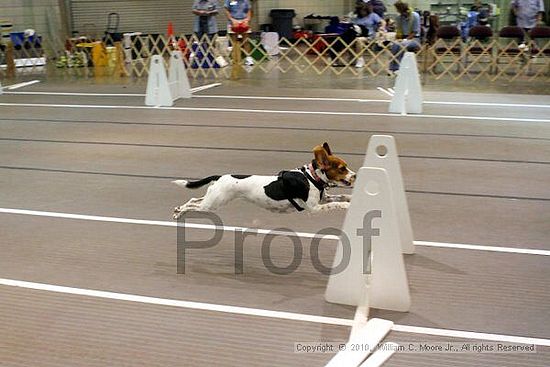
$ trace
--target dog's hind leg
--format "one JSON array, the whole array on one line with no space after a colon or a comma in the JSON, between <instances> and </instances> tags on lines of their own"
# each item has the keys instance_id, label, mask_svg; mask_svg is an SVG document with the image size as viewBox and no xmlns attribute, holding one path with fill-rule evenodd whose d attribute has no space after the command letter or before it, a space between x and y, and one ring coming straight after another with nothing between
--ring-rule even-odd
<instances>
[{"instance_id":1,"label":"dog's hind leg","mask_svg":"<svg viewBox=\"0 0 550 367\"><path fill-rule=\"evenodd\" d=\"M200 204L204 198L205 197L201 197L199 198L192 198L186 203L180 206L174 208L174 212L173 217L174 219L178 219L182 214L183 212L187 211L196 210L200 210Z\"/></svg>"},{"instance_id":2,"label":"dog's hind leg","mask_svg":"<svg viewBox=\"0 0 550 367\"><path fill-rule=\"evenodd\" d=\"M222 176L219 180L208 188L205 195L200 202L197 203L198 207L199 208L195 210L208 211L214 211L228 203L236 198L237 194L232 185L232 184L235 179L230 176Z\"/></svg>"}]
</instances>

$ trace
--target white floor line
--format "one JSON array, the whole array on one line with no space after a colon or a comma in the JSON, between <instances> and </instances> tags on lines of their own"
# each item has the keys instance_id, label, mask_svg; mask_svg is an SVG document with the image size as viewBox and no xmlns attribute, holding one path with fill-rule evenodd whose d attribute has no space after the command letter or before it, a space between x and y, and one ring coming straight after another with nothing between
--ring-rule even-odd
<instances>
[{"instance_id":1,"label":"white floor line","mask_svg":"<svg viewBox=\"0 0 550 367\"><path fill-rule=\"evenodd\" d=\"M225 99L244 99L267 100L311 101L324 101L347 102L372 103L388 103L392 101L384 99L341 98L313 97L296 97L274 96L259 96L237 95L197 95L196 98ZM487 102L468 102L446 101L424 101L425 104L457 105L462 106L482 106L505 107L546 108L550 108L550 103L546 104L525 104L509 103ZM117 97L130 96L141 97L146 94L132 94L110 93L83 93L61 92L40 92L9 92L5 94L38 95L51 95L74 96L96 96ZM202 90L200 85L200 87L191 88L191 92L197 92Z\"/></svg>"},{"instance_id":2,"label":"white floor line","mask_svg":"<svg viewBox=\"0 0 550 367\"><path fill-rule=\"evenodd\" d=\"M7 214L24 215L70 219L130 224L163 226L170 227L177 227L178 223L171 221L148 220L114 217L89 215L19 209L7 208L0 208L0 213ZM220 230L232 232L244 232L261 234L265 235L270 234L280 236L287 236L305 238L320 238L328 240L337 240L339 237L332 235L320 235L312 233L300 232L273 231L266 229L241 227L237 226L228 226L218 227L214 225L191 223L185 223L185 228L209 230ZM530 249L507 247L487 246L470 244L461 244L423 241L414 241L416 246L434 247L483 251L533 255L550 256L550 251L546 250Z\"/></svg>"},{"instance_id":3,"label":"white floor line","mask_svg":"<svg viewBox=\"0 0 550 367\"><path fill-rule=\"evenodd\" d=\"M132 93L80 93L58 92L27 91L27 92L20 91L18 92L4 92L4 94L21 95L43 95L66 96L88 96L111 97L144 97L146 94ZM190 89L191 93L194 93L205 90L222 85L221 83L214 83L196 87ZM15 89L7 87L4 87L4 89Z\"/></svg>"},{"instance_id":4,"label":"white floor line","mask_svg":"<svg viewBox=\"0 0 550 367\"><path fill-rule=\"evenodd\" d=\"M389 90L385 90L387 89L381 87L377 87L378 90L391 97L395 96L393 95L395 94L392 94Z\"/></svg>"},{"instance_id":5,"label":"white floor line","mask_svg":"<svg viewBox=\"0 0 550 367\"><path fill-rule=\"evenodd\" d=\"M17 89L31 85L35 84L40 82L40 80L31 80L33 81L24 82L7 86L3 87L3 89L8 90L13 90ZM10 93L4 92L5 94L9 94Z\"/></svg>"},{"instance_id":6,"label":"white floor line","mask_svg":"<svg viewBox=\"0 0 550 367\"><path fill-rule=\"evenodd\" d=\"M250 316L317 323L351 327L353 323L353 319L348 319L269 310L245 307L188 301L161 298L128 294L47 284L0 278L0 285L59 293L141 303L167 306L198 310L236 314ZM550 346L550 339L534 338L519 336L505 335L446 329L441 329L404 325L393 325L392 331L410 333L482 340L526 344L533 344L539 346Z\"/></svg>"},{"instance_id":7,"label":"white floor line","mask_svg":"<svg viewBox=\"0 0 550 367\"><path fill-rule=\"evenodd\" d=\"M397 117L404 118L429 118L461 120L495 121L518 122L550 123L550 119L519 118L499 117L456 115L445 115L407 114L407 115L387 113L351 112L323 111L280 110L256 109L226 108L194 107L171 107L137 106L103 105L67 104L26 103L0 103L0 106L21 107L69 108L108 109L135 109L139 110L148 109L159 110L221 112L245 113L276 114L309 115L357 116Z\"/></svg>"},{"instance_id":8,"label":"white floor line","mask_svg":"<svg viewBox=\"0 0 550 367\"><path fill-rule=\"evenodd\" d=\"M193 88L190 89L191 93L193 93L209 89L222 85L222 83L211 83L213 84L209 84Z\"/></svg>"}]
</instances>

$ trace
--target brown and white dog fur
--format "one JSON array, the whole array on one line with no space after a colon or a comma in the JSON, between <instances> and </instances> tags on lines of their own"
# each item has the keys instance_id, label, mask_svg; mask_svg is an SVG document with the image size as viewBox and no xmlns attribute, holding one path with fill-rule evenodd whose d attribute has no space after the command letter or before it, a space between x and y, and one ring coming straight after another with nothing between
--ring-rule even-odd
<instances>
[{"instance_id":1,"label":"brown and white dog fur","mask_svg":"<svg viewBox=\"0 0 550 367\"><path fill-rule=\"evenodd\" d=\"M302 196L298 195L294 198L295 205L286 199L273 199L266 188L278 180L280 176L266 176L252 175L248 176L236 175L211 176L198 181L177 180L172 182L179 186L192 189L200 187L214 181L208 188L206 193L203 197L190 199L187 203L175 208L173 218L178 219L185 211L214 211L231 201L238 198L246 200L270 211L282 213L302 210L312 213L348 209L351 195L330 195L323 192L330 187L352 187L356 176L355 172L349 169L346 162L342 159L332 154L329 146L326 142L322 145L318 145L313 149L314 159L302 167L286 172L292 172L291 176L299 178L301 173L301 180L291 182L291 186L302 192ZM288 191L283 187L283 191L288 195Z\"/></svg>"}]
</instances>

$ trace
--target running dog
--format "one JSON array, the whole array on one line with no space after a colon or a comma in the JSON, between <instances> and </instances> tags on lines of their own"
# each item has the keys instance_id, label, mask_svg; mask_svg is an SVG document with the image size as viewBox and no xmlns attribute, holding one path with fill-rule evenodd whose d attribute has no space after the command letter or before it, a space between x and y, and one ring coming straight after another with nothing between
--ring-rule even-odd
<instances>
[{"instance_id":1,"label":"running dog","mask_svg":"<svg viewBox=\"0 0 550 367\"><path fill-rule=\"evenodd\" d=\"M322 145L318 145L313 149L314 159L301 167L288 171L282 171L276 176L242 175L232 175L212 176L196 181L179 180L173 181L176 185L190 189L196 189L212 182L204 196L199 198L193 198L184 204L175 208L173 218L177 220L185 211L214 211L231 201L238 198L244 199L272 212L287 213L295 210L316 213L348 208L351 200L351 195L330 195L324 192L331 187L352 187L355 181L356 174L348 168L347 163L342 159L332 154L330 146L326 142Z\"/></svg>"}]
</instances>

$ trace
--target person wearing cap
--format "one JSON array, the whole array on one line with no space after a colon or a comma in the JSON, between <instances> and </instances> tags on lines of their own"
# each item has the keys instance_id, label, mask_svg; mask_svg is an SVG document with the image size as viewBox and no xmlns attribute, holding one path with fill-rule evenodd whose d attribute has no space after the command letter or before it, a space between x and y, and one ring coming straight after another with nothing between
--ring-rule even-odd
<instances>
[{"instance_id":1,"label":"person wearing cap","mask_svg":"<svg viewBox=\"0 0 550 367\"><path fill-rule=\"evenodd\" d=\"M249 26L250 21L252 17L252 8L249 0L225 0L224 6L228 20L228 33L231 37L234 45L237 41L237 35L234 30L235 29ZM249 30L241 34L242 36L242 43L244 46L245 50L249 51L250 47L248 41L248 35L252 32ZM250 55L245 58L245 64L249 66L254 65L254 61Z\"/></svg>"},{"instance_id":2,"label":"person wearing cap","mask_svg":"<svg viewBox=\"0 0 550 367\"><path fill-rule=\"evenodd\" d=\"M219 5L218 0L194 0L192 11L195 16L193 27L193 32L200 38L206 33L209 37L213 37L218 31L218 27L216 19L219 9Z\"/></svg>"},{"instance_id":3,"label":"person wearing cap","mask_svg":"<svg viewBox=\"0 0 550 367\"><path fill-rule=\"evenodd\" d=\"M394 57L390 63L388 75L393 76L399 69L399 64L404 54L404 50L413 52L420 49L421 24L419 14L413 11L412 10L407 3L398 0L394 5L399 14L395 20L397 33L396 37L399 41L394 43L391 48L391 52Z\"/></svg>"},{"instance_id":4,"label":"person wearing cap","mask_svg":"<svg viewBox=\"0 0 550 367\"><path fill-rule=\"evenodd\" d=\"M517 26L522 27L527 33L538 24L542 22L542 18L545 11L544 4L544 0L512 0L511 4L512 10L516 18Z\"/></svg>"}]
</instances>

